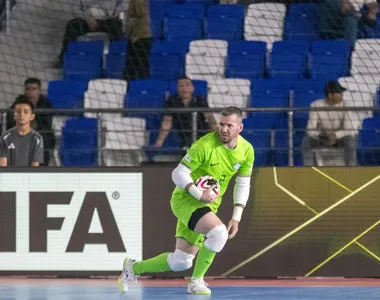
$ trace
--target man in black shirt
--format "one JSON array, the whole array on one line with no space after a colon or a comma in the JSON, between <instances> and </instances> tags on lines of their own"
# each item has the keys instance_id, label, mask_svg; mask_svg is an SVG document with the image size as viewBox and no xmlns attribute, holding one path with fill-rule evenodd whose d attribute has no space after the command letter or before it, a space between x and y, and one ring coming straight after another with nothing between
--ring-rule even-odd
<instances>
[{"instance_id":1,"label":"man in black shirt","mask_svg":"<svg viewBox=\"0 0 380 300\"><path fill-rule=\"evenodd\" d=\"M164 115L159 134L154 147L161 148L169 133L172 128L176 129L180 142L178 147L190 147L192 140L192 113L172 113ZM191 79L183 77L178 80L177 87L177 94L171 96L165 101L164 108L207 108L207 105L201 97L194 95L194 86ZM197 128L198 134L197 139L211 129L216 131L217 127L213 115L208 113L197 113Z\"/></svg>"},{"instance_id":2,"label":"man in black shirt","mask_svg":"<svg viewBox=\"0 0 380 300\"><path fill-rule=\"evenodd\" d=\"M35 117L33 104L25 97L15 105L14 112L14 118L16 125L2 134L0 140L0 166L3 167L9 166L24 167L32 166L37 167L43 162L43 138L39 133L31 128L31 123Z\"/></svg>"}]
</instances>

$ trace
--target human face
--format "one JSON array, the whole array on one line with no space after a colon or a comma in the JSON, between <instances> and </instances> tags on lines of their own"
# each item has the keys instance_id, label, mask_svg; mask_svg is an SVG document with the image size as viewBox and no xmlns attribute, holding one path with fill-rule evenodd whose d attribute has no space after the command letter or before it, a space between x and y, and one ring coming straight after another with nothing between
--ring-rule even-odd
<instances>
[{"instance_id":1,"label":"human face","mask_svg":"<svg viewBox=\"0 0 380 300\"><path fill-rule=\"evenodd\" d=\"M220 115L219 124L219 129L220 139L223 144L227 144L234 143L237 139L239 135L243 128L242 120L241 119L238 115L234 114L233 115L227 116Z\"/></svg>"},{"instance_id":2,"label":"human face","mask_svg":"<svg viewBox=\"0 0 380 300\"><path fill-rule=\"evenodd\" d=\"M335 92L333 93L329 93L329 102L333 104L334 105L341 103L343 100L343 93L341 92Z\"/></svg>"},{"instance_id":3,"label":"human face","mask_svg":"<svg viewBox=\"0 0 380 300\"><path fill-rule=\"evenodd\" d=\"M191 80L187 79L182 79L178 81L177 86L178 95L183 99L184 99L186 100L191 99L192 95L193 97L194 87Z\"/></svg>"},{"instance_id":4,"label":"human face","mask_svg":"<svg viewBox=\"0 0 380 300\"><path fill-rule=\"evenodd\" d=\"M14 119L17 125L23 125L30 124L30 122L34 120L35 116L35 115L32 111L31 107L27 104L17 104L15 107L14 115Z\"/></svg>"},{"instance_id":5,"label":"human face","mask_svg":"<svg viewBox=\"0 0 380 300\"><path fill-rule=\"evenodd\" d=\"M37 103L41 95L41 90L38 84L32 83L25 85L25 94L29 101L30 101L35 104L36 103Z\"/></svg>"}]
</instances>

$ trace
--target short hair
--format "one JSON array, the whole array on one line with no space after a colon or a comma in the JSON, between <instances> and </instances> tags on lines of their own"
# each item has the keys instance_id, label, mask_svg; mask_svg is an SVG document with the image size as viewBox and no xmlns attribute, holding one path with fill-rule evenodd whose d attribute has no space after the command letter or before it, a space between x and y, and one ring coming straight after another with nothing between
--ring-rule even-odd
<instances>
[{"instance_id":1,"label":"short hair","mask_svg":"<svg viewBox=\"0 0 380 300\"><path fill-rule=\"evenodd\" d=\"M34 113L35 107L33 103L27 99L27 97L23 95L22 95L18 97L15 102L13 108L14 106L14 110L18 104L25 104L30 106L32 113Z\"/></svg>"},{"instance_id":2,"label":"short hair","mask_svg":"<svg viewBox=\"0 0 380 300\"><path fill-rule=\"evenodd\" d=\"M237 115L240 118L242 119L243 117L242 111L237 107L235 106L230 106L226 108L219 114L226 117L233 115Z\"/></svg>"},{"instance_id":3,"label":"short hair","mask_svg":"<svg viewBox=\"0 0 380 300\"><path fill-rule=\"evenodd\" d=\"M29 84L37 84L41 89L41 80L37 78L31 77L29 78L28 78L24 81L24 85L25 87Z\"/></svg>"},{"instance_id":4,"label":"short hair","mask_svg":"<svg viewBox=\"0 0 380 300\"><path fill-rule=\"evenodd\" d=\"M177 82L181 80L188 80L192 82L192 79L187 76L180 76L177 80Z\"/></svg>"}]
</instances>

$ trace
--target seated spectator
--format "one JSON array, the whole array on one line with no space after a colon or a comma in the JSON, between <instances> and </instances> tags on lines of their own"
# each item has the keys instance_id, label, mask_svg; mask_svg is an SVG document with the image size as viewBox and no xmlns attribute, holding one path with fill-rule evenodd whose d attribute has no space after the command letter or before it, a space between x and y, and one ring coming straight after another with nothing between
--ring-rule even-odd
<instances>
[{"instance_id":1,"label":"seated spectator","mask_svg":"<svg viewBox=\"0 0 380 300\"><path fill-rule=\"evenodd\" d=\"M307 127L307 131L302 143L302 153L305 166L314 166L314 159L313 148L324 147L345 147L345 162L346 166L356 166L356 142L354 128L354 119L352 115L349 111L310 111ZM326 98L317 100L311 104L311 108L344 107L343 100L343 92L347 89L340 85L337 81L331 81L326 84L325 91Z\"/></svg>"},{"instance_id":2,"label":"seated spectator","mask_svg":"<svg viewBox=\"0 0 380 300\"><path fill-rule=\"evenodd\" d=\"M3 167L9 166L16 167L26 167L31 166L38 167L43 161L43 139L41 135L31 127L31 122L35 119L34 106L25 96L21 96L21 97L14 107L14 119L16 125L2 134L0 140L0 166Z\"/></svg>"},{"instance_id":3,"label":"seated spectator","mask_svg":"<svg viewBox=\"0 0 380 300\"><path fill-rule=\"evenodd\" d=\"M125 14L129 0L79 0L80 11L83 16L70 20L66 26L60 54L57 61L53 64L55 68L62 68L64 61L64 55L70 42L77 40L78 37L91 32L103 32L108 34L110 40L119 40L123 38L122 22L119 17L121 12Z\"/></svg>"},{"instance_id":4,"label":"seated spectator","mask_svg":"<svg viewBox=\"0 0 380 300\"><path fill-rule=\"evenodd\" d=\"M358 35L359 24L361 23L371 27L376 27L376 17L378 10L378 6L375 0L321 0L321 39L347 39L351 44L352 48L354 48ZM360 11L361 6L366 4L368 8L368 13L363 15Z\"/></svg>"},{"instance_id":5,"label":"seated spectator","mask_svg":"<svg viewBox=\"0 0 380 300\"><path fill-rule=\"evenodd\" d=\"M190 147L192 140L192 112L187 113L167 113L164 115L158 138L155 144L155 147L162 147L162 146L170 131L173 127L178 133L180 141L180 147ZM207 105L201 97L194 95L194 86L191 79L185 77L178 79L177 88L177 92L178 94L170 96L164 103L164 108L198 108L207 107ZM216 132L217 128L215 120L212 114L206 113L197 113L197 126L198 134L197 139L206 133L205 131L210 129Z\"/></svg>"},{"instance_id":6,"label":"seated spectator","mask_svg":"<svg viewBox=\"0 0 380 300\"><path fill-rule=\"evenodd\" d=\"M44 160L43 164L46 166L49 166L50 154L53 150L55 146L56 140L52 127L52 114L45 114L37 113L31 122L31 126L40 133L43 138L45 151L44 156ZM24 81L25 91L25 95L19 95L9 109L14 109L17 103L21 102L24 103L26 99L32 103L35 108L44 109L51 109L52 107L50 102L41 92L41 81L36 78L29 78ZM13 113L7 113L7 130L15 126L15 122L14 118Z\"/></svg>"}]
</instances>

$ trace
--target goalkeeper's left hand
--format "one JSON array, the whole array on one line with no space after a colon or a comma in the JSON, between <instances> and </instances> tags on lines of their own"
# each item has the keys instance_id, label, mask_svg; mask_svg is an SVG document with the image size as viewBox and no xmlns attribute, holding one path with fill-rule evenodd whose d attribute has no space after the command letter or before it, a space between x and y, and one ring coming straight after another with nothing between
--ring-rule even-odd
<instances>
[{"instance_id":1,"label":"goalkeeper's left hand","mask_svg":"<svg viewBox=\"0 0 380 300\"><path fill-rule=\"evenodd\" d=\"M239 229L239 222L235 220L231 219L228 224L227 229L227 230L229 233L229 234L228 238L231 239L236 235Z\"/></svg>"}]
</instances>

